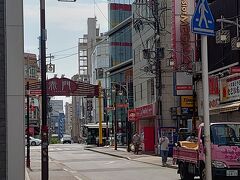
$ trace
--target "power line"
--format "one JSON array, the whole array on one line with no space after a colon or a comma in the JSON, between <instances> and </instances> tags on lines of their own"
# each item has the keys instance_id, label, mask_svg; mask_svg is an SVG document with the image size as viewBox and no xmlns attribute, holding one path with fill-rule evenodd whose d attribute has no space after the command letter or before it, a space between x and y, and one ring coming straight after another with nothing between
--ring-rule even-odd
<instances>
[{"instance_id":1,"label":"power line","mask_svg":"<svg viewBox=\"0 0 240 180\"><path fill-rule=\"evenodd\" d=\"M99 7L95 0L94 0L94 4L95 4L97 8L103 16L108 22L111 26L112 25L110 21L108 19L104 14L101 9L100 7L99 9Z\"/></svg>"},{"instance_id":2,"label":"power line","mask_svg":"<svg viewBox=\"0 0 240 180\"><path fill-rule=\"evenodd\" d=\"M78 47L79 46L75 46L65 49L54 52L53 52L50 54L55 54L66 51L73 49Z\"/></svg>"},{"instance_id":3,"label":"power line","mask_svg":"<svg viewBox=\"0 0 240 180\"><path fill-rule=\"evenodd\" d=\"M68 58L78 54L78 51L77 53L73 53L65 56L63 57L57 58L51 61L56 61ZM97 45L99 45L98 43L96 44L92 47L89 47L84 50L87 50L97 47ZM125 33L133 29L132 28L131 26L130 26L126 29ZM120 33L119 35L114 38L116 39L122 36L126 36L124 34ZM102 41L106 41L111 37L107 36L109 37L105 37ZM150 29L151 28L147 29L144 33L140 33L143 35L147 33ZM50 53L54 56L58 56L53 54L55 53ZM70 49L72 48L67 48ZM77 45L76 47L78 47ZM58 52L60 52L59 50Z\"/></svg>"},{"instance_id":4,"label":"power line","mask_svg":"<svg viewBox=\"0 0 240 180\"><path fill-rule=\"evenodd\" d=\"M53 61L57 61L63 59L67 59L65 58L71 57L78 54L78 52L73 54L72 54L59 58L52 60Z\"/></svg>"},{"instance_id":5,"label":"power line","mask_svg":"<svg viewBox=\"0 0 240 180\"><path fill-rule=\"evenodd\" d=\"M73 53L60 58L57 58L51 61L55 61L64 59L78 54L78 51L77 53ZM96 44L92 47L89 47L85 49L88 50L94 48L98 45L98 43ZM120 33L116 38L120 38L118 37L123 36L125 35ZM131 29L130 25L126 31L127 32L131 30ZM107 41L109 38L110 37L105 37L107 38L103 39L103 41ZM65 49L65 50L70 49L74 49L72 48L74 47L70 48ZM53 53L50 54L54 54L52 55L57 56ZM63 50L60 51L63 52ZM78 47L77 45L76 47ZM59 50L58 52L60 52Z\"/></svg>"},{"instance_id":6,"label":"power line","mask_svg":"<svg viewBox=\"0 0 240 180\"><path fill-rule=\"evenodd\" d=\"M65 49L50 53L53 54L55 55L53 56L58 56L56 55L55 54L66 51L79 47L77 46L79 45L75 46ZM99 7L95 0L94 1L94 3L98 9L104 17L108 22L110 25L111 23L106 17L102 11L100 7L99 9ZM55 59L56 60L52 60L54 61L70 57L75 55L78 53L72 53L74 54L70 54L64 57ZM126 32L128 32L130 30L132 30L132 28L128 27L127 31ZM110 38L108 37L106 38L102 40L107 40ZM91 47L89 48L85 49L87 50L93 48ZM119 38L118 36L114 38ZM96 47L98 44L95 45L95 46ZM141 33L143 34L147 33L145 32L146 33ZM118 35L120 36L123 34Z\"/></svg>"}]
</instances>

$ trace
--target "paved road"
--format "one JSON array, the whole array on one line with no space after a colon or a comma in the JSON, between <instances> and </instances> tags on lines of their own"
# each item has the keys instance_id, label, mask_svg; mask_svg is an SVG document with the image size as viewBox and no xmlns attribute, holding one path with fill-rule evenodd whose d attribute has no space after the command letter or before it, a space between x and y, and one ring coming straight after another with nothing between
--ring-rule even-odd
<instances>
[{"instance_id":1,"label":"paved road","mask_svg":"<svg viewBox=\"0 0 240 180\"><path fill-rule=\"evenodd\" d=\"M156 180L179 180L179 176L176 172L176 169L174 169L158 166L143 163L124 159L102 154L85 150L84 149L83 145L76 144L68 145L70 144L60 145L49 145L49 154L50 162L49 160L50 170L49 179L52 180L118 180L149 180L147 179ZM31 180L40 180L40 171L41 167L40 160L40 147L31 147L32 170L29 174Z\"/></svg>"}]
</instances>

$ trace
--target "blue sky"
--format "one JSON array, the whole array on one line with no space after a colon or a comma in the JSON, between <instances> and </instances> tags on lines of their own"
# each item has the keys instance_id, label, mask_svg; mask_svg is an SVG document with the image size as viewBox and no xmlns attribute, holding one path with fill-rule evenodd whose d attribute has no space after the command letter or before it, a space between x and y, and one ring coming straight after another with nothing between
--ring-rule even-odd
<instances>
[{"instance_id":1,"label":"blue sky","mask_svg":"<svg viewBox=\"0 0 240 180\"><path fill-rule=\"evenodd\" d=\"M50 74L46 75L50 78L55 74L58 74L58 77L65 73L65 77L70 78L74 75L78 73L77 49L78 38L84 37L82 35L87 33L87 18L97 17L97 24L100 25L100 32L107 32L108 22L107 1L101 0L78 0L74 3L70 2L60 2L57 0L45 0L46 4L46 18L47 40L46 44L47 50L47 55L52 54L55 56L52 62L56 67L56 71L54 74ZM38 56L39 52L38 48L39 44L38 38L40 33L40 17L39 13L40 5L40 0L24 0L24 52L33 53ZM72 98L60 97L56 97L53 99L64 99L64 105L66 101L70 102ZM67 58L63 57L70 56Z\"/></svg>"},{"instance_id":2,"label":"blue sky","mask_svg":"<svg viewBox=\"0 0 240 180\"><path fill-rule=\"evenodd\" d=\"M70 2L60 2L57 0L46 0L46 16L47 42L47 55L51 53L55 56L52 63L56 65L56 70L55 74L61 75L64 74L69 78L78 73L77 62L77 46L78 38L80 38L87 33L87 18L97 16L97 24L100 25L100 32L107 32L108 22L107 1L99 0L93 1L95 0L78 0L74 3ZM29 53L33 53L38 55L38 46L39 44L38 39L40 32L40 18L39 16L40 0L24 0L24 51ZM54 75L52 74L48 74L48 78ZM62 50L70 49L66 51L62 51ZM67 58L63 58L67 56L71 56Z\"/></svg>"}]
</instances>

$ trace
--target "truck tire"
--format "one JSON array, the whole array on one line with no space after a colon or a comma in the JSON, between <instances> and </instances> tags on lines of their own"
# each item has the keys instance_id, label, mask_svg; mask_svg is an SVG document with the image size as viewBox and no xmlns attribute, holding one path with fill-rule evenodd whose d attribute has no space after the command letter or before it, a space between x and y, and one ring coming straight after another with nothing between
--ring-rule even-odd
<instances>
[{"instance_id":1,"label":"truck tire","mask_svg":"<svg viewBox=\"0 0 240 180\"><path fill-rule=\"evenodd\" d=\"M206 180L206 171L205 167L201 170L200 179L202 180ZM216 180L217 178L217 176L214 176L212 173L212 180Z\"/></svg>"},{"instance_id":2,"label":"truck tire","mask_svg":"<svg viewBox=\"0 0 240 180\"><path fill-rule=\"evenodd\" d=\"M206 180L206 168L205 167L201 169L200 178L202 180Z\"/></svg>"},{"instance_id":3,"label":"truck tire","mask_svg":"<svg viewBox=\"0 0 240 180\"><path fill-rule=\"evenodd\" d=\"M184 163L180 162L182 163L179 163L179 172L181 180L193 180L194 179L194 175L189 173L188 174L187 167Z\"/></svg>"}]
</instances>

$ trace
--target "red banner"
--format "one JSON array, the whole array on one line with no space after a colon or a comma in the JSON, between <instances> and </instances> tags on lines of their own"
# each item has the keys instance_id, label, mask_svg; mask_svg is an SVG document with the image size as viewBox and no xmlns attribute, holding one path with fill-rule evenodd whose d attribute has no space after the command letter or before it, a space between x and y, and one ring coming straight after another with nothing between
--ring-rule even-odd
<instances>
[{"instance_id":1,"label":"red banner","mask_svg":"<svg viewBox=\"0 0 240 180\"><path fill-rule=\"evenodd\" d=\"M150 105L147 105L139 107L136 108L128 111L128 115L130 113L135 113L133 114L131 115L135 117L135 121L143 118L147 118L155 116L154 112L154 108L153 104L148 104ZM129 120L130 122L130 119Z\"/></svg>"},{"instance_id":2,"label":"red banner","mask_svg":"<svg viewBox=\"0 0 240 180\"><path fill-rule=\"evenodd\" d=\"M218 83L219 79L218 77L209 77L209 94L214 95L218 95L219 93L219 87Z\"/></svg>"},{"instance_id":3,"label":"red banner","mask_svg":"<svg viewBox=\"0 0 240 180\"><path fill-rule=\"evenodd\" d=\"M192 85L176 85L176 90L192 90Z\"/></svg>"},{"instance_id":4,"label":"red banner","mask_svg":"<svg viewBox=\"0 0 240 180\"><path fill-rule=\"evenodd\" d=\"M116 108L127 108L128 106L128 104L116 104Z\"/></svg>"},{"instance_id":5,"label":"red banner","mask_svg":"<svg viewBox=\"0 0 240 180\"><path fill-rule=\"evenodd\" d=\"M29 90L29 95L32 95L30 96L35 95L41 95L42 91L40 90Z\"/></svg>"},{"instance_id":6,"label":"red banner","mask_svg":"<svg viewBox=\"0 0 240 180\"><path fill-rule=\"evenodd\" d=\"M235 73L240 73L240 67L238 66L234 66L236 67L232 67L231 66L230 71L232 74Z\"/></svg>"},{"instance_id":7,"label":"red banner","mask_svg":"<svg viewBox=\"0 0 240 180\"><path fill-rule=\"evenodd\" d=\"M111 3L110 4L110 9L113 10L118 10L127 11L131 11L132 7L131 9L131 5L125 4Z\"/></svg>"}]
</instances>

